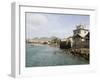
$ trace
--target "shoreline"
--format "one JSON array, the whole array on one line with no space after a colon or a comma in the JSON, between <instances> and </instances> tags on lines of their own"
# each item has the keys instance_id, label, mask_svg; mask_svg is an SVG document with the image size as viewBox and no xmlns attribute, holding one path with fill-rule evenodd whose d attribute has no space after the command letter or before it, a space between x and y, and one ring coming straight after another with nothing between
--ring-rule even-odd
<instances>
[{"instance_id":1,"label":"shoreline","mask_svg":"<svg viewBox=\"0 0 100 80\"><path fill-rule=\"evenodd\" d=\"M70 52L74 55L78 55L81 56L87 60L91 59L90 58L90 52L88 48L77 48L79 49L72 48L71 50L70 48Z\"/></svg>"}]
</instances>

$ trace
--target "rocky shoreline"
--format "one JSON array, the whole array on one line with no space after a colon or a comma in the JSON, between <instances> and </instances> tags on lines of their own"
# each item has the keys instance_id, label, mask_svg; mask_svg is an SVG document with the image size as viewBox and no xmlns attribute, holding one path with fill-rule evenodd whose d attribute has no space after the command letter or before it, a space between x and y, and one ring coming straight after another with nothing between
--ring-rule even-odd
<instances>
[{"instance_id":1,"label":"rocky shoreline","mask_svg":"<svg viewBox=\"0 0 100 80\"><path fill-rule=\"evenodd\" d=\"M81 48L75 49L73 48L69 50L73 55L78 55L86 59L87 60L91 59L90 58L90 53L89 55L90 52L88 48Z\"/></svg>"}]
</instances>

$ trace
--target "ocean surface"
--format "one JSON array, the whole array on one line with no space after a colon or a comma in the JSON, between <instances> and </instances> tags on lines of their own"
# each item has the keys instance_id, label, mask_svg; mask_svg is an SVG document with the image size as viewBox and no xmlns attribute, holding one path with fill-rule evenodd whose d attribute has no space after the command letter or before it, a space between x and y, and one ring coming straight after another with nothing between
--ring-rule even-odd
<instances>
[{"instance_id":1,"label":"ocean surface","mask_svg":"<svg viewBox=\"0 0 100 80\"><path fill-rule=\"evenodd\" d=\"M76 55L77 56L72 55L69 51L61 49L60 48L48 45L34 44L35 45L27 44L26 45L26 58L25 56L26 64L25 62L26 67L31 67L46 66L54 66L69 65L76 65L89 64L89 61L81 57Z\"/></svg>"}]
</instances>

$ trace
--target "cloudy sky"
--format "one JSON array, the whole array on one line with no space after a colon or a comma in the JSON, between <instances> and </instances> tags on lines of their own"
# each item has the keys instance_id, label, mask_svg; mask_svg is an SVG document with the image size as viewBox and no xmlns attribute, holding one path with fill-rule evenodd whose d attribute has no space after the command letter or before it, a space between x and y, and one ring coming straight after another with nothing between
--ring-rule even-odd
<instances>
[{"instance_id":1,"label":"cloudy sky","mask_svg":"<svg viewBox=\"0 0 100 80\"><path fill-rule=\"evenodd\" d=\"M30 38L39 37L39 38L42 37L50 37L55 36L61 38L67 37L73 35L73 31L76 27L75 26L79 24L83 24L87 25L87 29L89 25L89 16L83 15L73 15L69 14L71 15L67 14L52 14L48 13L50 14L46 13L26 13L26 38Z\"/></svg>"}]
</instances>

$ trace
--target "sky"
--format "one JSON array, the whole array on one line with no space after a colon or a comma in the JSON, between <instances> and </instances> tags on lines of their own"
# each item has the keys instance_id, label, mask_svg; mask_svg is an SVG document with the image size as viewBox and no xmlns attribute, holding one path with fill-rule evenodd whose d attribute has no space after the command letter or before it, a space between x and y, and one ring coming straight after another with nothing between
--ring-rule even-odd
<instances>
[{"instance_id":1,"label":"sky","mask_svg":"<svg viewBox=\"0 0 100 80\"><path fill-rule=\"evenodd\" d=\"M73 30L76 29L76 25L83 24L87 26L85 27L89 29L90 18L91 17L87 15L83 15L69 14L60 14L44 13L31 13L27 12L26 14L25 12L26 25L25 23L26 27L26 38L32 38L39 37L37 38L46 37L50 37L55 36L59 38L66 38L73 35Z\"/></svg>"}]
</instances>

